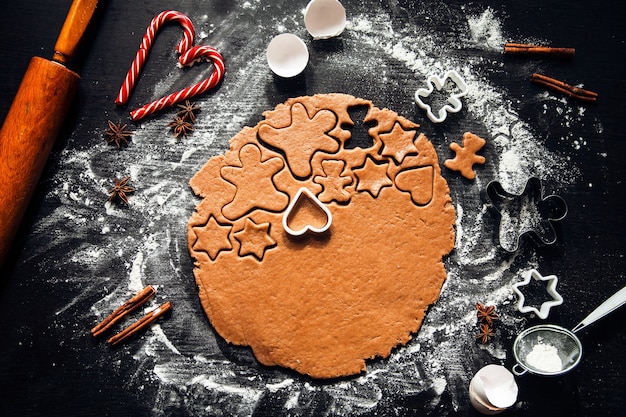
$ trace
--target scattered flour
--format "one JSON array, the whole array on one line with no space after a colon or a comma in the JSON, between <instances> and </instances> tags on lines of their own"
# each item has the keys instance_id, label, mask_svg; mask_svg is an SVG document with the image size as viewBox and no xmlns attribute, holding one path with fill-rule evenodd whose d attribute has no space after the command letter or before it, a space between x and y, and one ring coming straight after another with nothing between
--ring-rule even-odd
<instances>
[{"instance_id":1,"label":"scattered flour","mask_svg":"<svg viewBox=\"0 0 626 417\"><path fill-rule=\"evenodd\" d=\"M270 101L266 90L274 82L261 53L271 37L247 40L245 45L228 43L233 33L245 33L239 14L263 14L271 28L304 33L299 5L286 5L280 12L258 0L243 1L219 24L201 30L202 38L218 39L215 46L228 52L225 82L213 93L197 99L202 106L194 133L180 144L163 126L170 113L147 120L137 127L130 145L118 152L103 142L87 150L69 148L63 151L52 197L62 202L53 215L36 225L43 234L71 221L76 222L77 239L99 236L93 244L86 243L66 258L81 270L69 278L84 289L84 298L106 293L89 312L98 320L148 283L158 285L174 302L174 313L167 323L156 326L132 348L138 372L129 385L156 384L155 407L191 415L252 415L263 398L274 395L289 415L310 415L318 407L326 407L324 415L358 415L372 412L391 396L399 400L425 393L432 398L425 413L435 411L447 393L445 408L453 413L468 406L462 395L473 373L468 355L487 363L506 359L507 344L497 337L486 347L475 342L475 301L507 307L511 302L511 284L517 280L512 267L517 261L535 267L535 255L515 255L502 259L493 239L493 218L479 196L489 179L497 179L508 192L519 193L531 175L565 184L574 179L576 171L563 156L548 151L527 123L516 112L517 103L490 83L482 69L487 64L498 67L497 58L467 55L457 59L453 51L459 46L489 52L500 50L506 38L497 13L491 8L467 17L463 8L453 11L467 30L463 39L444 40L419 27L396 24L392 13L382 7L350 15L341 52L325 58L364 73L362 96L378 105L376 94L382 95L398 67L416 88L431 74L457 69L470 89L463 102L466 113L460 117L479 125L489 142L487 164L474 181L453 197L457 213L455 249L447 261L448 278L437 303L431 308L419 332L407 346L394 350L389 360L371 362L366 375L340 382L313 384L277 369L260 369L247 352L234 351L243 361L227 358L197 306L191 263L186 247L186 223L197 202L186 183L210 157L227 150L227 141L246 124L256 124L262 112L278 104ZM105 203L112 178L131 174L135 191L127 208ZM545 113L558 112L572 132L585 110L546 96ZM151 94L156 98L171 90L180 78L175 69L158 83ZM516 333L522 321L514 315L502 315L497 331ZM206 349L195 351L186 338L206 340ZM575 150L585 146L586 140L571 133ZM322 59L315 70L318 77L325 77ZM207 21L205 13L190 18ZM95 167L110 166L108 171L94 171ZM276 13L284 13L285 19L276 19ZM67 176L81 171L79 179ZM285 92L284 99L297 93ZM415 91L406 91L409 100Z\"/></svg>"},{"instance_id":2,"label":"scattered flour","mask_svg":"<svg viewBox=\"0 0 626 417\"><path fill-rule=\"evenodd\" d=\"M501 50L506 40L503 36L501 29L501 24L493 9L487 8L481 15L468 17L468 22L470 37L469 42L478 47L483 48L488 50L499 51Z\"/></svg>"}]
</instances>

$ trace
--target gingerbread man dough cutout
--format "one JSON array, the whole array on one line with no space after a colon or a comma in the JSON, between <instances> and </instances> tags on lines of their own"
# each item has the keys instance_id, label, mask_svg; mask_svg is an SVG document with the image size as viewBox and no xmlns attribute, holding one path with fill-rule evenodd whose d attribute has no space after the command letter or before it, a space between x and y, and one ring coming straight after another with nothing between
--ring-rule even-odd
<instances>
[{"instance_id":1,"label":"gingerbread man dough cutout","mask_svg":"<svg viewBox=\"0 0 626 417\"><path fill-rule=\"evenodd\" d=\"M476 154L486 143L486 141L478 136L470 132L466 132L463 137L463 147L454 142L450 144L450 149L454 151L456 155L454 159L449 159L444 162L444 165L449 169L460 172L463 177L472 180L475 178L475 173L473 169L473 164L484 164L486 160L484 157Z\"/></svg>"}]
</instances>

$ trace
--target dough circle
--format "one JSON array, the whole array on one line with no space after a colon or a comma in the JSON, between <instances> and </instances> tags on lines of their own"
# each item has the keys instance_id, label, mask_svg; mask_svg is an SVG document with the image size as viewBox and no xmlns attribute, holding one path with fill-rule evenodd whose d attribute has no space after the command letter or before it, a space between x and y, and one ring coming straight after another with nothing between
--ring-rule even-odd
<instances>
[{"instance_id":1,"label":"dough circle","mask_svg":"<svg viewBox=\"0 0 626 417\"><path fill-rule=\"evenodd\" d=\"M323 94L290 99L267 112L257 126L246 127L231 139L228 152L211 158L189 183L202 200L188 222L188 248L195 261L194 273L202 305L214 329L229 343L250 346L256 358L264 365L286 367L315 378L332 378L357 374L366 370L366 359L389 356L393 347L406 344L419 328L429 305L436 301L447 275L442 260L453 249L455 214L447 184L441 174L437 153L427 138L416 130L420 126L387 109L379 109L370 101L343 94ZM290 228L316 227L326 222L320 204L324 204L332 214L332 225L323 233L307 232L298 237L285 233L282 222L287 206L303 186L317 198L316 204L304 203L289 215ZM371 142L354 144L359 133ZM360 109L363 120L352 120Z\"/></svg>"}]
</instances>

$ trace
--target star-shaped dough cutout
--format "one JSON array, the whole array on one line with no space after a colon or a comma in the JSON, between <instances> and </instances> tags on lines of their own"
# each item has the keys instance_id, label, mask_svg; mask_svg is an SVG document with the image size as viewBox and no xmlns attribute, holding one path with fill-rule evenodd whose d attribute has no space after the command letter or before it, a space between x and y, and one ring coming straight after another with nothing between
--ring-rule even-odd
<instances>
[{"instance_id":1,"label":"star-shaped dough cutout","mask_svg":"<svg viewBox=\"0 0 626 417\"><path fill-rule=\"evenodd\" d=\"M259 137L268 144L283 151L290 169L295 176L303 178L310 176L312 171L310 160L316 152L321 151L335 154L339 149L339 142L326 133L333 129L337 122L337 116L329 110L319 110L310 118L304 105L296 102L291 109L291 125L280 128L276 128L268 124L261 125L259 129Z\"/></svg>"},{"instance_id":2,"label":"star-shaped dough cutout","mask_svg":"<svg viewBox=\"0 0 626 417\"><path fill-rule=\"evenodd\" d=\"M215 218L211 215L207 223L202 226L197 226L192 228L197 238L196 242L192 246L194 250L206 252L212 260L215 260L220 252L232 249L232 245L229 239L229 235L233 226L229 225L223 225L218 223Z\"/></svg>"},{"instance_id":3,"label":"star-shaped dough cutout","mask_svg":"<svg viewBox=\"0 0 626 417\"><path fill-rule=\"evenodd\" d=\"M524 280L513 285L513 289L518 298L517 307L520 312L525 313L534 312L540 319L547 319L551 307L557 306L563 304L563 299L556 289L558 279L555 275L543 276L537 271L532 269L523 273ZM531 284L531 279L538 281L546 281L546 290L552 299L542 303L539 310L533 306L527 306L525 296L520 288Z\"/></svg>"},{"instance_id":4,"label":"star-shaped dough cutout","mask_svg":"<svg viewBox=\"0 0 626 417\"><path fill-rule=\"evenodd\" d=\"M387 162L380 165L376 163L368 156L366 159L365 165L361 168L353 171L358 180L356 190L359 191L367 191L374 197L378 197L379 194L382 188L389 186L393 184L387 173L388 166Z\"/></svg>"},{"instance_id":5,"label":"star-shaped dough cutout","mask_svg":"<svg viewBox=\"0 0 626 417\"><path fill-rule=\"evenodd\" d=\"M417 154L418 150L413 141L416 134L416 130L404 130L400 124L396 122L391 132L387 133L379 134L379 137L384 145L381 155L391 157L399 164L401 164L407 154L412 153Z\"/></svg>"},{"instance_id":6,"label":"star-shaped dough cutout","mask_svg":"<svg viewBox=\"0 0 626 417\"><path fill-rule=\"evenodd\" d=\"M454 151L456 155L454 159L449 159L444 162L444 165L448 168L455 171L459 171L463 177L471 180L475 178L475 173L473 169L473 164L485 164L485 157L475 154L485 145L486 141L478 136L470 132L466 132L463 136L463 147L454 142L450 144L450 149Z\"/></svg>"},{"instance_id":7,"label":"star-shaped dough cutout","mask_svg":"<svg viewBox=\"0 0 626 417\"><path fill-rule=\"evenodd\" d=\"M257 224L249 218L246 218L244 228L234 234L235 239L240 242L239 256L254 255L258 260L262 260L265 252L268 248L276 245L276 241L269 234L270 223L265 223Z\"/></svg>"}]
</instances>

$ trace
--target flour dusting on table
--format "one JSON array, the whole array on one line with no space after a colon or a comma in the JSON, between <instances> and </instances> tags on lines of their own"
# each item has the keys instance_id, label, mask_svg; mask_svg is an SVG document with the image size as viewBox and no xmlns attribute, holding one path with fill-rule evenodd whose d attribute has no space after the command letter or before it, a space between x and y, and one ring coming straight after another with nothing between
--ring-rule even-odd
<instances>
[{"instance_id":1,"label":"flour dusting on table","mask_svg":"<svg viewBox=\"0 0 626 417\"><path fill-rule=\"evenodd\" d=\"M518 280L518 270L537 266L537 260L532 251L504 254L493 238L496 222L481 194L490 180L499 180L508 192L520 193L529 176L537 176L553 186L564 187L576 179L577 172L564 155L549 151L528 122L521 120L516 111L520 103L495 87L489 76L505 71L499 50L508 35L502 32L502 16L492 9L445 8L446 18L455 20L459 31L440 39L428 29L428 22L398 19L400 12L380 6L372 9L347 10L349 23L340 40L341 52L319 48L306 34L298 5L287 2L282 8L257 1L242 1L217 25L205 14L188 13L193 22L202 22L202 38L222 52L227 63L224 83L215 91L196 100L203 106L192 134L178 142L165 127L175 110L165 111L137 126L129 146L118 151L103 141L86 150L70 145L62 152L50 199L59 199L62 204L52 214L36 223L37 232L50 233L69 222L75 225L70 233L85 242L59 262L78 272L65 278L82 291L77 298L100 296L91 309L72 321L95 323L148 283L158 287L158 295L145 309L153 308L168 298L174 305L173 314L128 346L112 353L121 362L133 362L136 372L125 380L131 390L151 402L155 415L250 415L266 406L290 415L369 415L385 409L416 408L441 415L468 407L468 399L462 394L476 370L488 363L504 363L511 358L506 345L523 324L523 318L512 307L511 285ZM186 244L186 223L197 201L186 183L210 157L225 152L229 139L245 125L256 125L262 112L304 92L277 88L262 53L277 28L304 38L313 58L307 71L317 77L336 77L336 91L311 91L307 93L343 92L368 99L381 108L389 104L387 90L404 92L406 102L393 110L422 125L422 129L437 148L441 162L449 156L448 143L459 140L466 128L488 140L483 153L488 160L473 182L462 182L454 171L442 171L448 180L457 213L455 249L445 262L448 276L439 300L429 311L419 333L404 347L394 350L389 359L370 362L366 375L321 384L279 369L268 369L259 365L248 350L227 345L217 337L200 308ZM432 73L440 74L455 68L466 81L470 92L463 99L464 110L436 129L412 103L413 94ZM573 134L585 111L567 101L543 93L531 99L543 104L546 113L560 109L561 122L572 132L572 150L584 148L585 139ZM474 303L495 304L502 313L493 343L478 344ZM135 191L127 208L107 203L107 191L113 180L130 174ZM247 39L240 14L255 16L269 28L265 38ZM176 72L166 74L152 92L156 99L179 81ZM350 76L361 78L358 91L343 91ZM429 12L433 21L445 10L435 2ZM330 62L346 71L326 74ZM75 330L74 339L90 336L82 329ZM66 173L81 171L80 178L69 178ZM89 132L100 141L102 132ZM71 309L59 310L60 318ZM459 54L464 49L479 52Z\"/></svg>"}]
</instances>

